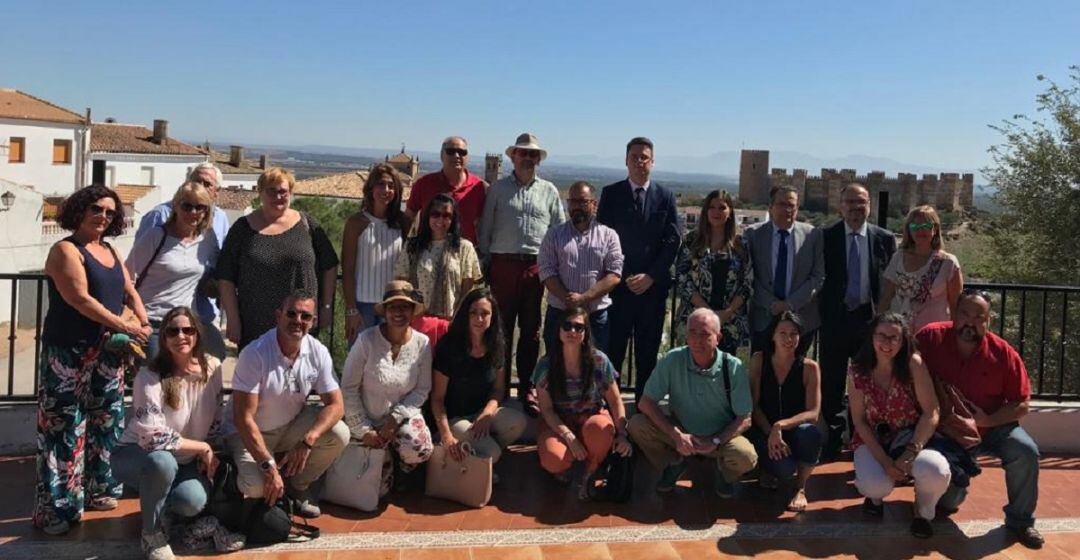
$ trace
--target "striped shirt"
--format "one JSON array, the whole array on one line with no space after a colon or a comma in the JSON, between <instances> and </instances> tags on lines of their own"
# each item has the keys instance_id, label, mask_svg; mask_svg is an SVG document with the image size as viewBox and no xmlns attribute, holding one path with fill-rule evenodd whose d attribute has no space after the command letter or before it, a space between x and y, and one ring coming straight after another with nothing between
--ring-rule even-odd
<instances>
[{"instance_id":1,"label":"striped shirt","mask_svg":"<svg viewBox=\"0 0 1080 560\"><path fill-rule=\"evenodd\" d=\"M480 223L479 253L486 257L492 254L537 254L542 240L549 229L565 221L565 213L558 190L552 183L537 177L528 184L520 184L513 173L495 182L488 190Z\"/></svg>"},{"instance_id":2,"label":"striped shirt","mask_svg":"<svg viewBox=\"0 0 1080 560\"><path fill-rule=\"evenodd\" d=\"M588 229L582 234L571 222L565 222L550 229L543 239L538 257L539 273L541 282L556 275L569 292L584 293L609 272L621 276L624 260L618 235L614 230L594 220ZM591 313L611 306L611 298L606 295L589 303ZM560 309L565 309L565 303L549 291L548 304Z\"/></svg>"},{"instance_id":3,"label":"striped shirt","mask_svg":"<svg viewBox=\"0 0 1080 560\"><path fill-rule=\"evenodd\" d=\"M394 279L394 266L403 244L402 233L399 229L389 227L387 222L364 211L364 216L369 223L357 240L355 273L356 277L356 302L373 303L382 301L385 285Z\"/></svg>"}]
</instances>

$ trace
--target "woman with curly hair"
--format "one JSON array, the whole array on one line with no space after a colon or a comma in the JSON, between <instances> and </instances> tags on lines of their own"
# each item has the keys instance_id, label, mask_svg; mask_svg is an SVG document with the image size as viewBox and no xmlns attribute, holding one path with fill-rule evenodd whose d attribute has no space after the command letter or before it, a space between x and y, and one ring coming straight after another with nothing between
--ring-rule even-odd
<instances>
[{"instance_id":1,"label":"woman with curly hair","mask_svg":"<svg viewBox=\"0 0 1080 560\"><path fill-rule=\"evenodd\" d=\"M72 234L52 245L44 268L48 279L49 306L42 332L42 356L39 377L38 446L36 500L33 515L33 524L52 536L62 534L81 519L83 509L114 510L123 489L113 474L109 456L123 429L123 388L124 354L109 342L114 334L121 334L142 345L151 333L145 309L119 256L105 238L123 234L125 215L119 196L106 186L92 185L75 192L62 203L57 222ZM121 318L125 302L134 310L135 320Z\"/></svg>"},{"instance_id":2,"label":"woman with curly hair","mask_svg":"<svg viewBox=\"0 0 1080 560\"><path fill-rule=\"evenodd\" d=\"M722 330L719 349L734 355L738 347L746 343L749 337L749 326L746 305L750 295L752 276L749 258L741 237L737 233L733 198L725 191L714 190L707 195L701 206L697 229L688 233L681 246L676 264L676 285L680 300L676 319L673 324L677 325L679 338L685 339L686 319L695 308L707 307L714 310L721 319Z\"/></svg>"},{"instance_id":3,"label":"woman with curly hair","mask_svg":"<svg viewBox=\"0 0 1080 560\"><path fill-rule=\"evenodd\" d=\"M394 267L410 224L401 208L403 186L396 169L382 162L372 168L362 188L361 210L348 218L344 228L341 247L343 297L345 306L347 340L351 343L360 331L376 324L380 319L374 312L374 305L381 300L382 290L386 283L394 279Z\"/></svg>"}]
</instances>

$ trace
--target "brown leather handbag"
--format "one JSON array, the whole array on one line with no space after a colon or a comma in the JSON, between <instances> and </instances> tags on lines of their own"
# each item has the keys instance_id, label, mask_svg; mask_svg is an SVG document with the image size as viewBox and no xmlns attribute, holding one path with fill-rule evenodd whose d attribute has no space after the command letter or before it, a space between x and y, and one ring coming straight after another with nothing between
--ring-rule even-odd
<instances>
[{"instance_id":1,"label":"brown leather handbag","mask_svg":"<svg viewBox=\"0 0 1080 560\"><path fill-rule=\"evenodd\" d=\"M956 387L937 378L934 378L935 391L938 399L940 413L937 431L956 442L964 449L969 450L981 444L981 436L979 432L973 415L962 395Z\"/></svg>"}]
</instances>

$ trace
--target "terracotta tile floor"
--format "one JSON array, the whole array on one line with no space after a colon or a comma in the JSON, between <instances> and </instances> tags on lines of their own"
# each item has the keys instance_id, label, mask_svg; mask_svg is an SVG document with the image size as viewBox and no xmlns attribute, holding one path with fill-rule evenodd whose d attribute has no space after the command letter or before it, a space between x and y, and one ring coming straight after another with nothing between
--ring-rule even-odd
<instances>
[{"instance_id":1,"label":"terracotta tile floor","mask_svg":"<svg viewBox=\"0 0 1080 560\"><path fill-rule=\"evenodd\" d=\"M647 525L674 526L685 529L703 529L719 524L750 526L770 521L797 528L843 523L875 524L864 518L860 510L862 499L851 484L851 462L839 462L820 467L808 485L809 510L800 516L784 512L785 494L762 490L752 483L744 484L737 500L719 500L712 493L710 466L704 462L693 464L676 492L663 497L652 491L656 474L639 462L634 496L628 504L579 504L572 489L561 486L540 471L532 447L520 447L507 454L497 468L502 478L491 504L477 511L411 492L391 497L383 512L368 514L324 503L324 515L314 523L327 534L387 532L488 531L495 535L508 530L547 528L614 528ZM921 542L898 535L848 538L760 538L736 535L716 541L616 542L589 544L540 544L514 547L358 550L311 550L267 553L254 551L232 556L243 558L441 558L497 558L504 560L520 558L692 558L696 559L762 556L770 558L821 557L898 558L925 557L974 558L1080 558L1080 533L1049 533L1047 548L1035 554L1012 544L999 528L974 538L954 532ZM33 543L56 540L32 529L29 521L35 476L33 458L0 458L0 557L4 557L3 543ZM1037 518L1044 519L1080 517L1080 505L1080 458L1050 457L1043 458ZM124 498L116 511L86 513L83 521L62 540L83 542L134 541L139 532L139 506L136 498ZM1004 475L997 462L985 461L983 474L975 480L968 500L952 520L958 523L984 521L997 525L1005 499ZM878 525L905 530L910 519L912 488L899 488L887 501L885 518Z\"/></svg>"}]
</instances>

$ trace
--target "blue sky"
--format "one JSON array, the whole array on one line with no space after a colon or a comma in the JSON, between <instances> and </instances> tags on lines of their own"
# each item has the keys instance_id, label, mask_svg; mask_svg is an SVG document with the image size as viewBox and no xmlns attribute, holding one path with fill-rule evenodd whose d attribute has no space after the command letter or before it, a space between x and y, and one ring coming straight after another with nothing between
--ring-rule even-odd
<instances>
[{"instance_id":1,"label":"blue sky","mask_svg":"<svg viewBox=\"0 0 1080 560\"><path fill-rule=\"evenodd\" d=\"M988 163L986 148L1001 138L986 125L1034 108L1038 73L1065 81L1068 65L1080 63L1080 2L929 1L811 2L613 2L139 2L18 2L6 6L0 20L0 86L18 88L78 111L92 106L95 121L114 116L121 122L149 123L154 118L168 118L172 135L188 139L283 144L320 144L359 147L396 147L403 141L412 149L433 150L448 133L466 135L475 150L501 151L522 130L534 131L553 154L619 156L628 137L643 134L654 138L660 168L665 152L699 156L746 147L799 151L822 157L866 154L963 171Z\"/></svg>"}]
</instances>

